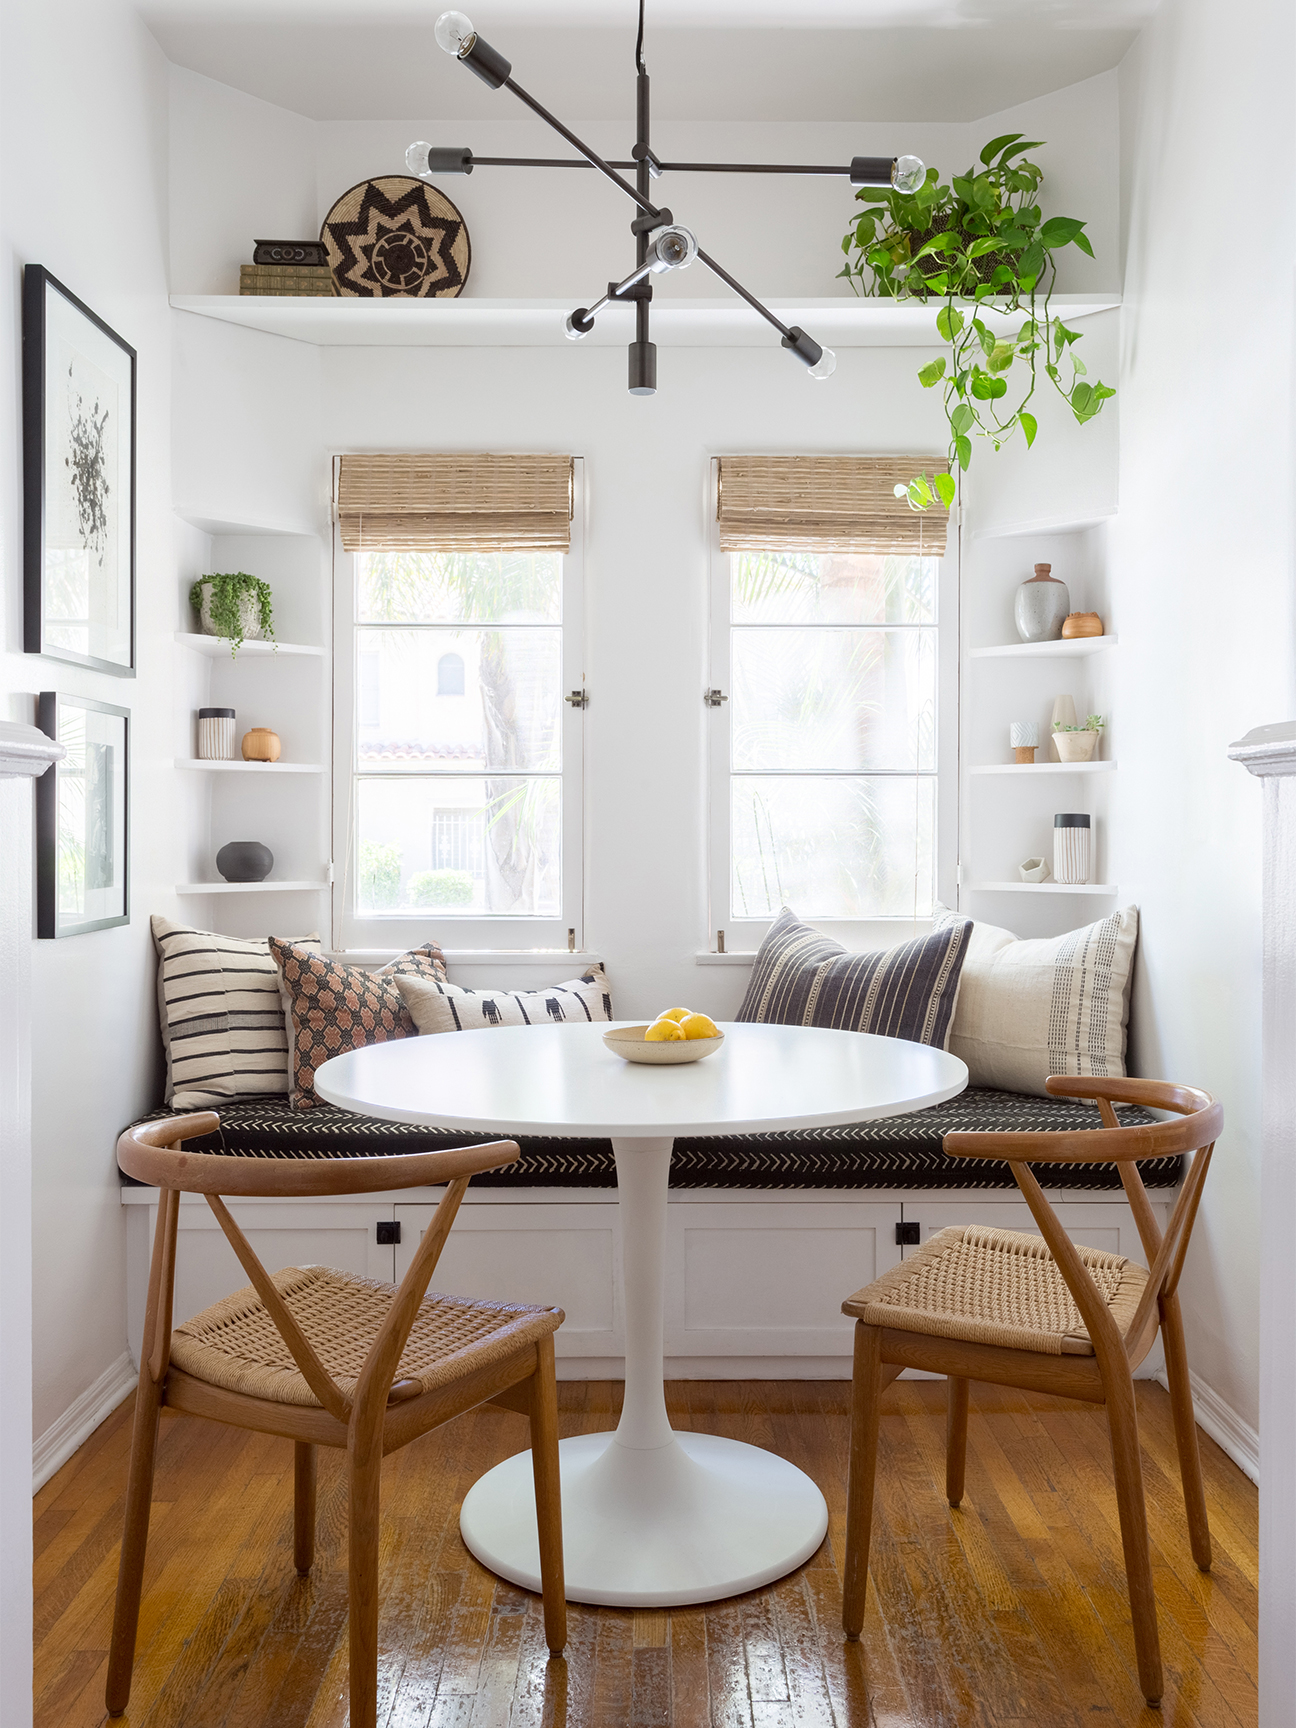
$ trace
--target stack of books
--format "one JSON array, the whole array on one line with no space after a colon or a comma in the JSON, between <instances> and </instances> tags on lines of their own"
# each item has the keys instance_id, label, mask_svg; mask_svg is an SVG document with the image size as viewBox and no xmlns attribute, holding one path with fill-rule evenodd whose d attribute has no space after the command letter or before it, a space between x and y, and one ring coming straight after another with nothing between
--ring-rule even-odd
<instances>
[{"instance_id":1,"label":"stack of books","mask_svg":"<svg viewBox=\"0 0 1296 1728\"><path fill-rule=\"evenodd\" d=\"M334 296L336 291L331 270L327 266L279 264L246 264L240 267L240 295L257 295L315 297Z\"/></svg>"}]
</instances>

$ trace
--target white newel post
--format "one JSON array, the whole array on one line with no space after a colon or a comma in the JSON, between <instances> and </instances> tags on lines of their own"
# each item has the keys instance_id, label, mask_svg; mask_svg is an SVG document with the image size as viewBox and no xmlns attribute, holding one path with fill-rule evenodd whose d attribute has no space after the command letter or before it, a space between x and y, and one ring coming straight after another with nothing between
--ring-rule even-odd
<instances>
[{"instance_id":1,"label":"white newel post","mask_svg":"<svg viewBox=\"0 0 1296 1728\"><path fill-rule=\"evenodd\" d=\"M1296 722L1253 729L1230 750L1230 757L1264 780L1264 834L1263 1139L1261 1188L1260 1499L1259 1683L1261 1728L1296 1728L1296 1302L1291 1273L1296 1231Z\"/></svg>"},{"instance_id":2,"label":"white newel post","mask_svg":"<svg viewBox=\"0 0 1296 1728\"><path fill-rule=\"evenodd\" d=\"M30 953L35 924L33 898L32 781L65 752L35 727L0 720L0 1171L5 1201L0 1214L0 1385L4 1388L0 1435L0 1706L0 1728L23 1728L32 1721L31 1340L31 1246Z\"/></svg>"}]
</instances>

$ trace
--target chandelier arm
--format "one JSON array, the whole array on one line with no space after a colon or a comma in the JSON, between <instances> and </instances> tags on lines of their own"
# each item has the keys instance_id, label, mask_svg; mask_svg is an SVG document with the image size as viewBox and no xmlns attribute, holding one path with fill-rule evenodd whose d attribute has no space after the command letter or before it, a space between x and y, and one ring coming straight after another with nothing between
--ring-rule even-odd
<instances>
[{"instance_id":1,"label":"chandelier arm","mask_svg":"<svg viewBox=\"0 0 1296 1728\"><path fill-rule=\"evenodd\" d=\"M503 84L583 155L592 166L601 172L622 190L648 215L659 215L658 208L634 187L513 79L510 75Z\"/></svg>"},{"instance_id":2,"label":"chandelier arm","mask_svg":"<svg viewBox=\"0 0 1296 1728\"><path fill-rule=\"evenodd\" d=\"M789 343L794 340L793 331L700 247L696 255L711 271L745 301L781 334Z\"/></svg>"},{"instance_id":3,"label":"chandelier arm","mask_svg":"<svg viewBox=\"0 0 1296 1728\"><path fill-rule=\"evenodd\" d=\"M658 165L664 171L707 173L711 172L752 174L765 173L850 178L851 166L722 163L662 162ZM597 166L593 161L581 158L487 157L476 155L472 157L473 166L491 166L588 169ZM613 161L605 165L612 169L634 171L639 166L635 161Z\"/></svg>"}]
</instances>

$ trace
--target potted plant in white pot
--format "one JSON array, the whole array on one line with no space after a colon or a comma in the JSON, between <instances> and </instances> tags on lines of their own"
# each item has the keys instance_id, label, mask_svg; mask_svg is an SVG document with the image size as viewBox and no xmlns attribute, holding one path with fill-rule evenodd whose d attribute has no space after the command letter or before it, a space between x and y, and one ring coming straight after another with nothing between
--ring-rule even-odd
<instances>
[{"instance_id":1,"label":"potted plant in white pot","mask_svg":"<svg viewBox=\"0 0 1296 1728\"><path fill-rule=\"evenodd\" d=\"M1098 743L1105 726L1105 718L1097 714L1089 714L1082 725L1071 726L1055 722L1053 728L1053 738L1060 760L1065 763L1087 762L1095 757Z\"/></svg>"},{"instance_id":2,"label":"potted plant in white pot","mask_svg":"<svg viewBox=\"0 0 1296 1728\"><path fill-rule=\"evenodd\" d=\"M233 656L246 640L275 639L271 590L268 583L245 572L205 574L191 585L189 600L199 617L202 633L228 639Z\"/></svg>"}]
</instances>

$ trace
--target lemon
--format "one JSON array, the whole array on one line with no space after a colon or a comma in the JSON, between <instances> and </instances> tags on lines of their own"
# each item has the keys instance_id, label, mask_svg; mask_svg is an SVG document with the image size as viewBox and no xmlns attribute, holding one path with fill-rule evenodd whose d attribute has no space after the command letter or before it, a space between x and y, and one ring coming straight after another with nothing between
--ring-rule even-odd
<instances>
[{"instance_id":1,"label":"lemon","mask_svg":"<svg viewBox=\"0 0 1296 1728\"><path fill-rule=\"evenodd\" d=\"M690 1013L680 1024L681 1033L686 1039L713 1038L718 1036L718 1027L709 1017L701 1013Z\"/></svg>"},{"instance_id":2,"label":"lemon","mask_svg":"<svg viewBox=\"0 0 1296 1728\"><path fill-rule=\"evenodd\" d=\"M674 1020L663 1018L649 1026L644 1035L644 1041L682 1041L686 1036Z\"/></svg>"},{"instance_id":3,"label":"lemon","mask_svg":"<svg viewBox=\"0 0 1296 1728\"><path fill-rule=\"evenodd\" d=\"M668 1020L681 1023L689 1017L692 1011L683 1007L676 1007L665 1010L657 1016L657 1020Z\"/></svg>"}]
</instances>

